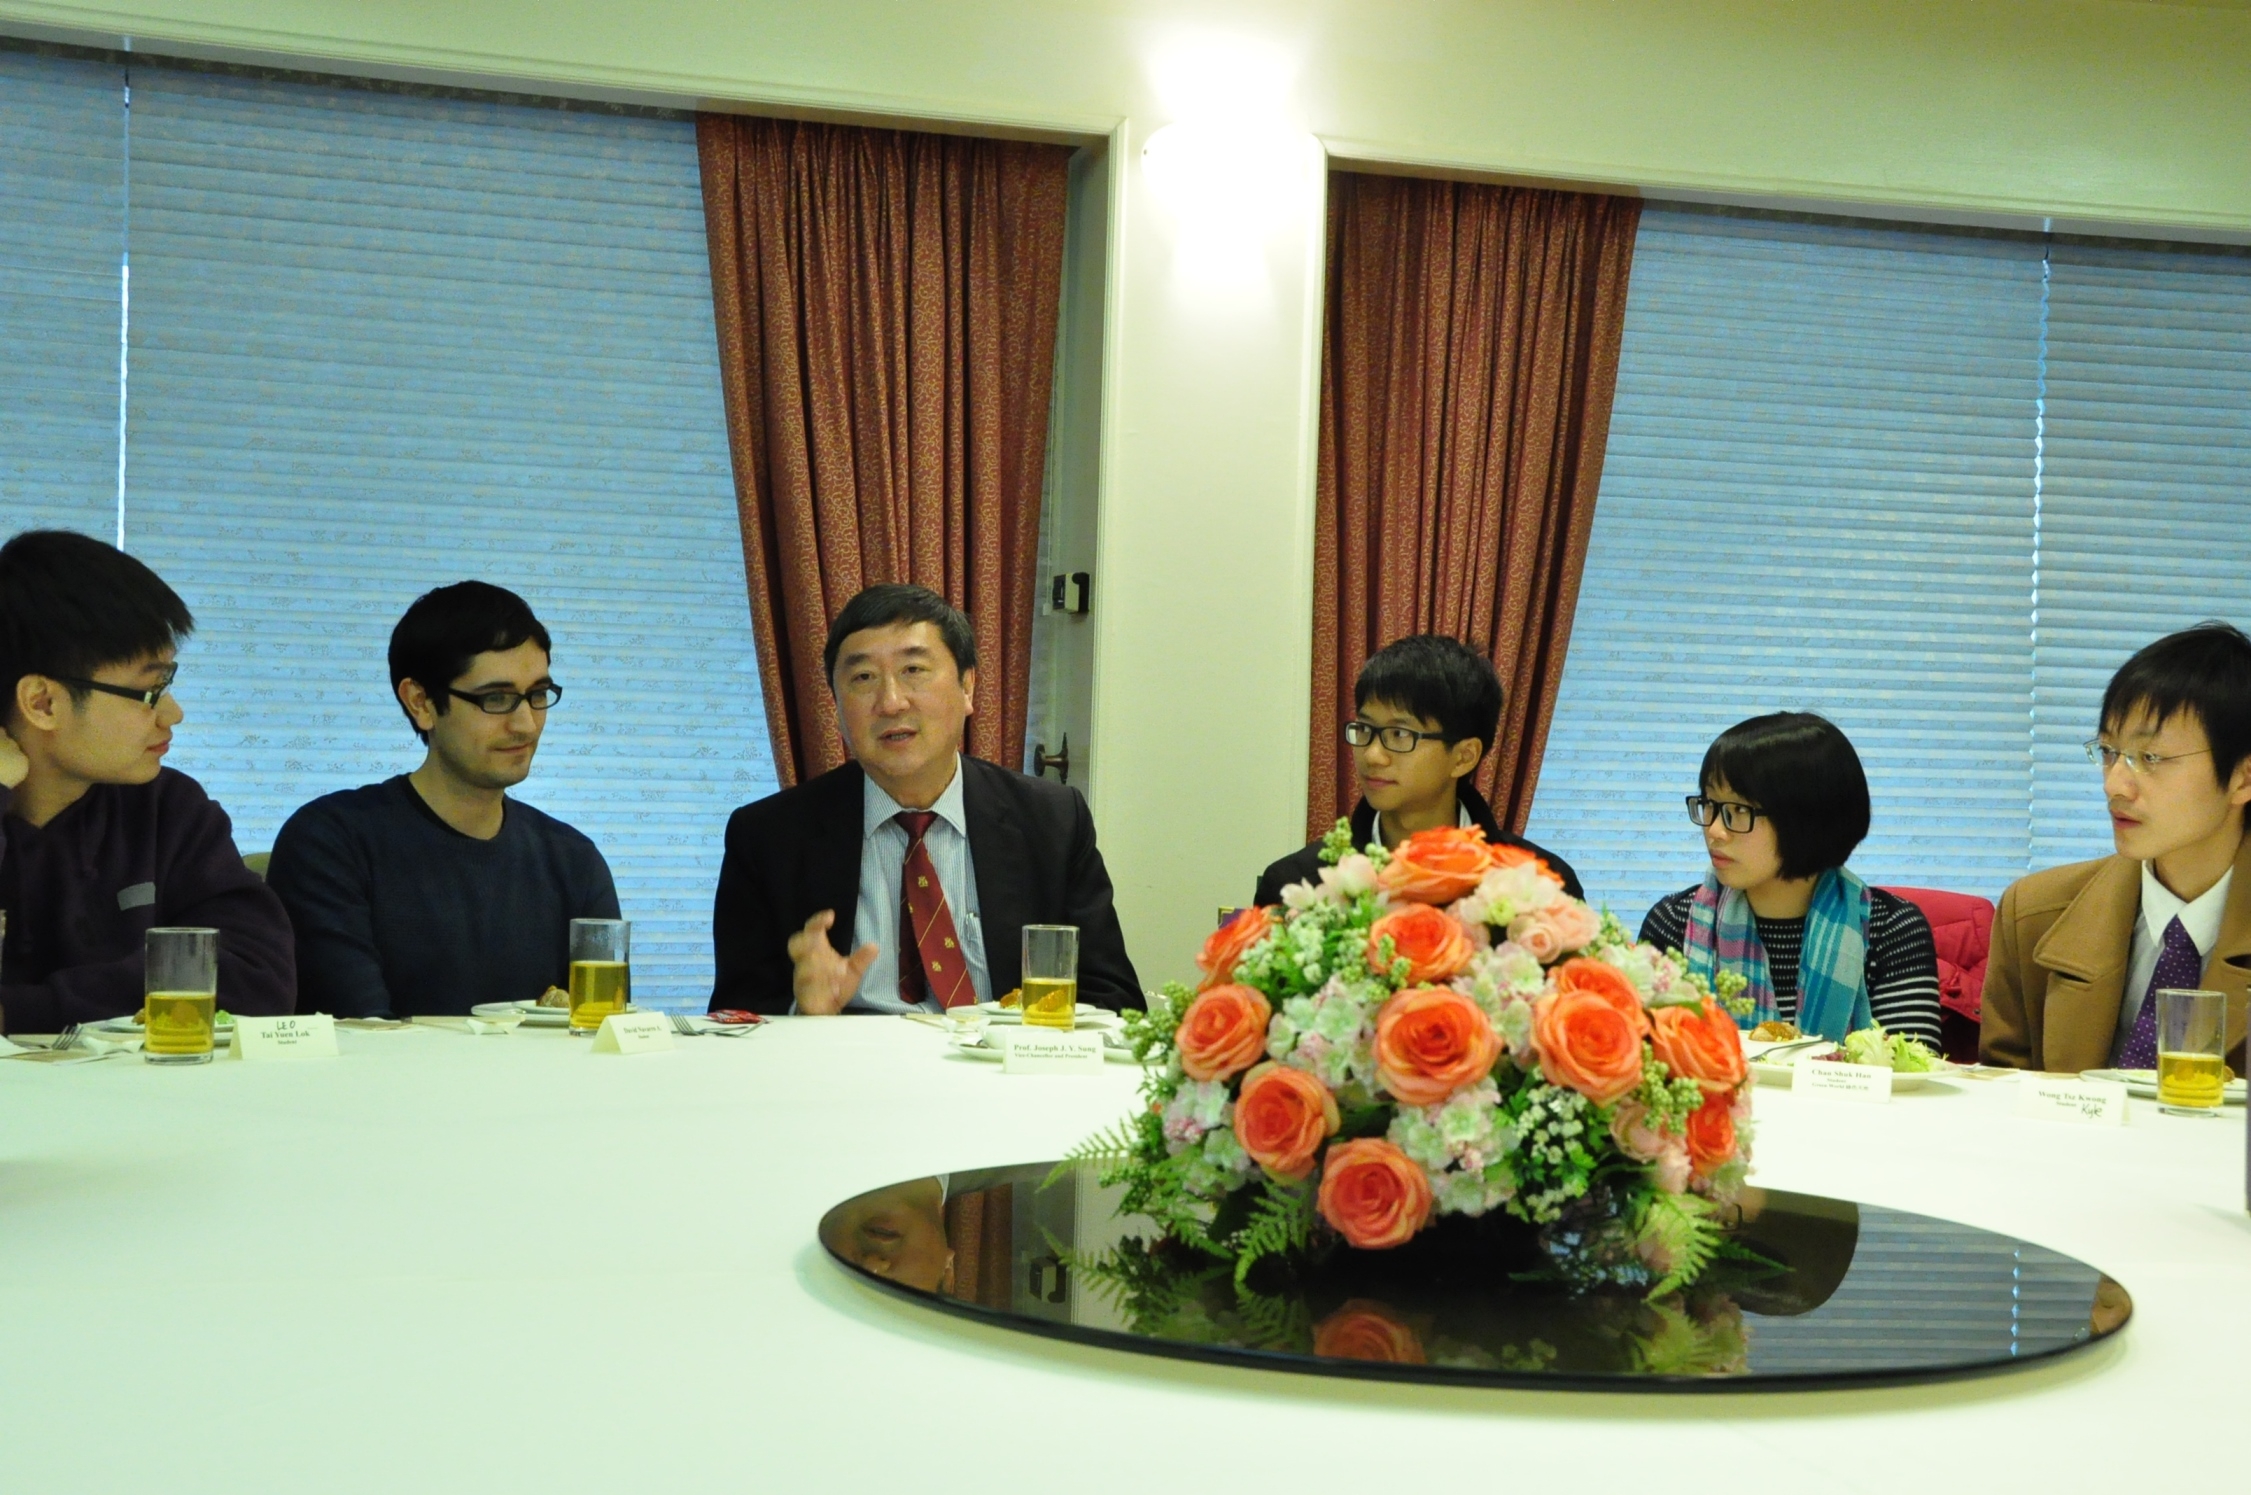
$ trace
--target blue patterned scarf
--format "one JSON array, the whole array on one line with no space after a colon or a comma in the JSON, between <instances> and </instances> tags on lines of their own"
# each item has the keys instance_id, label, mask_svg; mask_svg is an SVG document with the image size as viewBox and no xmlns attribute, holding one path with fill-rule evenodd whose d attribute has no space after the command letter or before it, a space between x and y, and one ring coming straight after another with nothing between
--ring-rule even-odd
<instances>
[{"instance_id":1,"label":"blue patterned scarf","mask_svg":"<svg viewBox=\"0 0 2251 1495\"><path fill-rule=\"evenodd\" d=\"M1867 935L1871 903L1867 885L1849 870L1838 868L1824 872L1816 883L1806 920L1799 965L1797 1026L1803 1034L1841 1042L1847 1033L1873 1024L1866 982ZM1734 971L1745 977L1754 1012L1740 1023L1745 1029L1778 1017L1774 991L1748 899L1741 891L1722 887L1708 870L1688 912L1684 951L1690 973L1711 981L1718 971Z\"/></svg>"}]
</instances>

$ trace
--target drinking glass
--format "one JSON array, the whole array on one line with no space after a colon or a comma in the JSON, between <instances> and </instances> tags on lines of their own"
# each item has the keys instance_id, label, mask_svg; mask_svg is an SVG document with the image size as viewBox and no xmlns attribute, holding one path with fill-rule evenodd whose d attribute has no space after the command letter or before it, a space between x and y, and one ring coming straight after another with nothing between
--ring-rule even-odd
<instances>
[{"instance_id":1,"label":"drinking glass","mask_svg":"<svg viewBox=\"0 0 2251 1495\"><path fill-rule=\"evenodd\" d=\"M166 1064L206 1063L213 1059L219 931L211 927L155 927L147 931L144 950L145 1038L142 1052L148 1062Z\"/></svg>"},{"instance_id":2,"label":"drinking glass","mask_svg":"<svg viewBox=\"0 0 2251 1495\"><path fill-rule=\"evenodd\" d=\"M1023 1019L1024 1024L1069 1030L1075 1027L1076 971L1079 929L1075 926L1051 925L1024 925L1022 932L1022 965Z\"/></svg>"},{"instance_id":3,"label":"drinking glass","mask_svg":"<svg viewBox=\"0 0 2251 1495\"><path fill-rule=\"evenodd\" d=\"M573 1034L588 1034L598 1030L605 1018L624 1012L630 1000L629 948L630 924L624 920L579 918L570 921L569 1028Z\"/></svg>"},{"instance_id":4,"label":"drinking glass","mask_svg":"<svg viewBox=\"0 0 2251 1495\"><path fill-rule=\"evenodd\" d=\"M2158 1004L2158 1098L2162 1112L2175 1115L2206 1116L2217 1114L2228 1072L2224 1063L2226 998L2222 992L2185 989L2162 989L2154 994Z\"/></svg>"}]
</instances>

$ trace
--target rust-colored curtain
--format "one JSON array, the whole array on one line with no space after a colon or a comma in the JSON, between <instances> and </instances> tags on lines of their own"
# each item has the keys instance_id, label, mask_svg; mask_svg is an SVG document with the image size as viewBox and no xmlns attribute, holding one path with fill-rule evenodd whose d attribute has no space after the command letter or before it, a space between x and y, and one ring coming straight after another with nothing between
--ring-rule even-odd
<instances>
[{"instance_id":1,"label":"rust-colored curtain","mask_svg":"<svg viewBox=\"0 0 2251 1495\"><path fill-rule=\"evenodd\" d=\"M756 644L778 777L788 786L838 765L845 755L821 662L827 626L864 585L901 580L931 587L969 615L981 662L968 751L1014 767L1025 732L1039 515L1059 300L1069 150L1064 147L706 114L697 125L723 381Z\"/></svg>"},{"instance_id":2,"label":"rust-colored curtain","mask_svg":"<svg viewBox=\"0 0 2251 1495\"><path fill-rule=\"evenodd\" d=\"M1563 664L1594 508L1615 384L1628 277L1640 203L1628 198L1339 172L1330 178L1327 297L1319 439L1308 836L1322 835L1357 799L1352 755L1339 738L1359 671L1372 651L1408 633L1450 634L1492 657L1507 694L1499 741L1476 775L1501 825L1520 831L1528 814Z\"/></svg>"}]
</instances>

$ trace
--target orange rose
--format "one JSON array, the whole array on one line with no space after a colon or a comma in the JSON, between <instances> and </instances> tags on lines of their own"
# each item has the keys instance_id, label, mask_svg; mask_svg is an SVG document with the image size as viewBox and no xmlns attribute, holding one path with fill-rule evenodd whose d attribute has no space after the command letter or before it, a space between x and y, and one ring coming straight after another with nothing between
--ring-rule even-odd
<instances>
[{"instance_id":1,"label":"orange rose","mask_svg":"<svg viewBox=\"0 0 2251 1495\"><path fill-rule=\"evenodd\" d=\"M1584 991L1562 991L1535 1000L1533 1011L1533 1042L1538 1051L1542 1073L1551 1084L1574 1090L1600 1106L1610 1104L1630 1093L1641 1084L1643 1048L1640 1033L1606 998Z\"/></svg>"},{"instance_id":2,"label":"orange rose","mask_svg":"<svg viewBox=\"0 0 2251 1495\"><path fill-rule=\"evenodd\" d=\"M1208 938L1196 959L1197 966L1205 974L1200 988L1205 989L1232 981L1237 963L1250 948L1264 938L1274 928L1275 918L1271 908L1260 907L1241 910Z\"/></svg>"},{"instance_id":3,"label":"orange rose","mask_svg":"<svg viewBox=\"0 0 2251 1495\"><path fill-rule=\"evenodd\" d=\"M1554 981L1558 991L1576 991L1598 996L1619 1010L1640 1035L1646 1036L1649 1030L1649 1015L1630 979L1615 967L1601 960L1579 957L1565 961L1554 970Z\"/></svg>"},{"instance_id":4,"label":"orange rose","mask_svg":"<svg viewBox=\"0 0 2251 1495\"><path fill-rule=\"evenodd\" d=\"M1313 1328L1313 1352L1316 1356L1351 1359L1383 1363L1419 1365L1426 1363L1424 1348L1414 1330L1398 1320L1387 1306L1370 1300L1350 1300Z\"/></svg>"},{"instance_id":5,"label":"orange rose","mask_svg":"<svg viewBox=\"0 0 2251 1495\"><path fill-rule=\"evenodd\" d=\"M1270 1174L1289 1182L1300 1181L1311 1172L1315 1153L1341 1122L1334 1096L1318 1079L1302 1070L1267 1061L1249 1070L1235 1104L1234 1131L1245 1152Z\"/></svg>"},{"instance_id":6,"label":"orange rose","mask_svg":"<svg viewBox=\"0 0 2251 1495\"><path fill-rule=\"evenodd\" d=\"M1328 1152L1317 1197L1317 1207L1323 1218L1357 1249L1393 1248L1412 1238L1430 1218L1433 1196L1423 1170L1390 1141L1365 1137L1333 1146Z\"/></svg>"},{"instance_id":7,"label":"orange rose","mask_svg":"<svg viewBox=\"0 0 2251 1495\"><path fill-rule=\"evenodd\" d=\"M1420 988L1401 992L1387 1000L1377 1014L1374 1052L1383 1084L1403 1105L1434 1105L1490 1074L1502 1044L1486 1015L1470 997L1447 988Z\"/></svg>"},{"instance_id":8,"label":"orange rose","mask_svg":"<svg viewBox=\"0 0 2251 1495\"><path fill-rule=\"evenodd\" d=\"M1737 1137L1731 1095L1713 1094L1687 1119L1686 1140L1690 1160L1696 1177L1706 1177L1733 1158L1737 1148Z\"/></svg>"},{"instance_id":9,"label":"orange rose","mask_svg":"<svg viewBox=\"0 0 2251 1495\"><path fill-rule=\"evenodd\" d=\"M1709 1096L1734 1090L1745 1080L1746 1070L1740 1034L1732 1018L1708 998L1697 1008L1674 1006L1659 1008L1654 1014L1653 1050L1656 1058L1667 1065L1673 1076L1696 1080Z\"/></svg>"},{"instance_id":10,"label":"orange rose","mask_svg":"<svg viewBox=\"0 0 2251 1495\"><path fill-rule=\"evenodd\" d=\"M1264 1055L1271 1009L1266 997L1254 990L1240 985L1219 985L1204 990L1189 1004L1175 1035L1175 1045L1187 1076L1198 1081L1226 1080L1256 1063Z\"/></svg>"},{"instance_id":11,"label":"orange rose","mask_svg":"<svg viewBox=\"0 0 2251 1495\"><path fill-rule=\"evenodd\" d=\"M1473 890L1492 866L1491 848L1476 828L1442 827L1416 832L1401 841L1378 876L1378 885L1396 898L1434 905L1450 904Z\"/></svg>"},{"instance_id":12,"label":"orange rose","mask_svg":"<svg viewBox=\"0 0 2251 1495\"><path fill-rule=\"evenodd\" d=\"M1524 848L1502 844L1492 844L1487 847L1492 866L1503 868L1529 864L1535 867L1541 876L1559 887L1563 886L1563 879L1553 872L1543 858Z\"/></svg>"},{"instance_id":13,"label":"orange rose","mask_svg":"<svg viewBox=\"0 0 2251 1495\"><path fill-rule=\"evenodd\" d=\"M1387 936L1393 941L1394 957L1405 957L1410 964L1407 980L1416 986L1446 980L1466 967L1473 953L1472 943L1460 922L1443 911L1425 904L1409 904L1376 920L1369 930L1366 959L1371 972L1388 976L1388 965L1381 959L1380 943Z\"/></svg>"}]
</instances>

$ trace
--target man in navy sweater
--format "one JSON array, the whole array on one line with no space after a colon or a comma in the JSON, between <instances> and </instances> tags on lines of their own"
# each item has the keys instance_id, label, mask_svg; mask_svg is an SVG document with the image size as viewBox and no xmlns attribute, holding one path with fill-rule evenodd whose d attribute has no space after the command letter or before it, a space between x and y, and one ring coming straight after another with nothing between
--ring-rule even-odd
<instances>
[{"instance_id":1,"label":"man in navy sweater","mask_svg":"<svg viewBox=\"0 0 2251 1495\"><path fill-rule=\"evenodd\" d=\"M519 595L484 582L466 581L431 591L413 602L393 632L388 659L394 696L427 750L413 773L317 799L293 814L277 838L268 875L295 925L302 1008L345 1016L462 1015L480 1002L533 1000L568 979L568 924L573 917L617 918L619 905L607 861L584 833L506 794L528 776L549 712L563 694L550 675L551 637Z\"/></svg>"},{"instance_id":2,"label":"man in navy sweater","mask_svg":"<svg viewBox=\"0 0 2251 1495\"><path fill-rule=\"evenodd\" d=\"M274 1015L294 1010L295 974L290 928L278 900L242 861L227 817L194 780L161 764L184 713L171 694L178 649L194 622L178 595L141 562L87 536L61 531L26 531L0 546L0 906L8 915L5 945L0 947L0 1024L7 1032L55 1032L67 1025L133 1014L143 1003L143 937L152 926L193 926L219 929L219 1005L237 1014Z\"/></svg>"}]
</instances>

